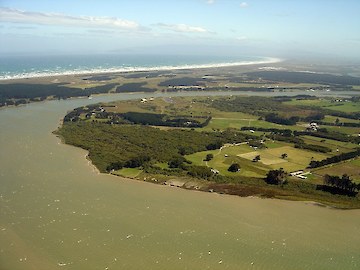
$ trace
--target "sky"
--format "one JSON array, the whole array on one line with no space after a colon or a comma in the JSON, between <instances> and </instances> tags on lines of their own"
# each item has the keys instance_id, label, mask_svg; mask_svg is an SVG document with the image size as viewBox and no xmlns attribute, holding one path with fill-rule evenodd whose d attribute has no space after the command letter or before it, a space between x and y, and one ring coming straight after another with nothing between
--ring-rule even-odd
<instances>
[{"instance_id":1,"label":"sky","mask_svg":"<svg viewBox=\"0 0 360 270\"><path fill-rule=\"evenodd\" d=\"M311 57L317 55L351 58L360 58L360 0L239 0L85 0L63 0L59 1L41 0L0 0L0 55L33 54L125 53L132 54L198 54L272 56L286 57L292 55Z\"/></svg>"}]
</instances>

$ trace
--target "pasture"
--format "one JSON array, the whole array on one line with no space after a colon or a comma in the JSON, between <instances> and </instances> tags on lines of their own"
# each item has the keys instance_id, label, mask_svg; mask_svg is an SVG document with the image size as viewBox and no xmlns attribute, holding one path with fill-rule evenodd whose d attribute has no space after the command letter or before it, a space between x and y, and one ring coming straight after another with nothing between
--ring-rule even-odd
<instances>
[{"instance_id":1,"label":"pasture","mask_svg":"<svg viewBox=\"0 0 360 270\"><path fill-rule=\"evenodd\" d=\"M306 169L312 159L319 160L326 158L327 156L323 154L295 148L284 143L277 142L275 143L270 142L272 147L264 149L255 149L246 144L238 145L229 145L219 150L205 151L186 156L187 159L194 163L192 164L206 166L219 170L220 173L224 175L233 175L235 174L227 171L228 167L233 163L239 163L241 169L238 175L257 177L264 177L268 170L282 168L286 171L289 172ZM211 153L215 156L212 160L207 162L203 160L206 155ZM260 161L256 162L253 162L254 157L260 154ZM288 155L285 159L280 156L285 153Z\"/></svg>"},{"instance_id":2,"label":"pasture","mask_svg":"<svg viewBox=\"0 0 360 270\"><path fill-rule=\"evenodd\" d=\"M324 176L325 174L343 176L341 175L346 174L350 176L350 178L356 182L360 183L360 160L358 157L357 159L349 161L344 162L316 170L314 172L320 176Z\"/></svg>"}]
</instances>

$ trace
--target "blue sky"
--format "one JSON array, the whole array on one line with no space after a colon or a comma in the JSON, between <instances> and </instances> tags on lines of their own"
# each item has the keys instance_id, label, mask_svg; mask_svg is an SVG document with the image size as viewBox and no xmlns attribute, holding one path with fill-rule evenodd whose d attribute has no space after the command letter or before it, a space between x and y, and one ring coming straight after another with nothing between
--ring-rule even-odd
<instances>
[{"instance_id":1,"label":"blue sky","mask_svg":"<svg viewBox=\"0 0 360 270\"><path fill-rule=\"evenodd\" d=\"M52 1L42 0L0 0L0 54L33 53L106 53L110 52L133 53L208 54L230 55L235 54L246 54L267 56L318 55L337 57L351 57L360 58L360 15L360 0L339 1L335 0L251 0L247 1L227 0L126 0L71 0Z\"/></svg>"}]
</instances>

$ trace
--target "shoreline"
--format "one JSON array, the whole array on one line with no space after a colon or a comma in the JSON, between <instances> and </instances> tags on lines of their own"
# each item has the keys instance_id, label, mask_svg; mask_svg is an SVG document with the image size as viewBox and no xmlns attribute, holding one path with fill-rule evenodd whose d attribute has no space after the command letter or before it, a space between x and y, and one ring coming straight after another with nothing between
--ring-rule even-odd
<instances>
[{"instance_id":1,"label":"shoreline","mask_svg":"<svg viewBox=\"0 0 360 270\"><path fill-rule=\"evenodd\" d=\"M207 69L228 67L243 66L257 65L266 64L272 64L279 63L285 61L285 59L283 59L272 57L265 57L261 60L255 61L225 62L213 64L196 64L190 65L168 66L142 67L143 66L135 67L126 67L120 68L116 67L103 69L104 68L97 68L90 70L80 70L57 72L33 72L25 73L14 75L8 75L0 76L0 81L8 81L24 79L31 79L52 77L56 77L76 75L87 75L108 74L138 72L165 71L179 70L196 69Z\"/></svg>"},{"instance_id":2,"label":"shoreline","mask_svg":"<svg viewBox=\"0 0 360 270\"><path fill-rule=\"evenodd\" d=\"M143 180L137 177L128 177L111 173L104 173L99 170L93 163L89 156L89 151L80 147L69 144L66 143L63 137L55 133L57 131L55 130L51 133L60 140L58 143L63 145L73 147L86 152L83 156L87 161L87 165L91 170L94 173L98 175L103 175L115 177L121 180L131 181L144 182L148 184L154 184L159 186L163 186L169 188L178 188L183 190L217 194L217 195L222 196L240 197L241 198L253 199L276 200L284 202L299 202L303 204L317 207L326 208L330 210L360 210L359 208L352 208L340 207L335 205L327 204L323 202L311 200L304 200L300 198L296 199L287 199L276 197L265 197L259 196L255 194L245 196L218 191L214 190L211 185L215 183L210 183L210 185L205 185L201 187L192 185L187 185L188 183L192 184L196 183L196 178L192 181L191 179L187 180L175 177L168 177L165 182ZM63 123L60 121L58 128L60 128ZM152 176L148 176L145 178L155 178Z\"/></svg>"}]
</instances>

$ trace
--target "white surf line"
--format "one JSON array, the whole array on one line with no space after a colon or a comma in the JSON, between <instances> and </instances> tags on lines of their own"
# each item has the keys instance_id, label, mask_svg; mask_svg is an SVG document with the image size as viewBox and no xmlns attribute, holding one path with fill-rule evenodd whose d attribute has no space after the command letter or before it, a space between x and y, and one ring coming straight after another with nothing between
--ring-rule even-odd
<instances>
[{"instance_id":1,"label":"white surf line","mask_svg":"<svg viewBox=\"0 0 360 270\"><path fill-rule=\"evenodd\" d=\"M34 78L51 77L73 75L90 75L99 74L120 73L135 72L158 71L176 70L193 69L198 69L215 68L226 67L239 66L252 65L267 64L278 63L283 61L283 59L271 57L267 57L262 60L254 61L228 62L212 64L207 64L171 66L140 67L108 68L104 69L100 68L96 68L88 70L71 70L60 72L32 72L10 75L4 75L0 76L0 80L8 80L23 79Z\"/></svg>"}]
</instances>

